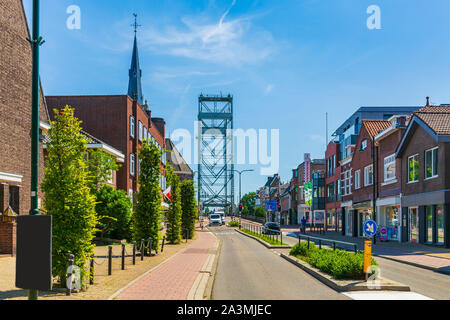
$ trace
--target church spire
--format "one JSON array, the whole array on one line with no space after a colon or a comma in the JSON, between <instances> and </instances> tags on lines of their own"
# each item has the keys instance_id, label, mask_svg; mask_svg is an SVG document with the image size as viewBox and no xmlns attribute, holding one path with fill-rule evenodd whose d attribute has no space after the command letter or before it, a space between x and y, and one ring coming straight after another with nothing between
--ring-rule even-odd
<instances>
[{"instance_id":1,"label":"church spire","mask_svg":"<svg viewBox=\"0 0 450 320\"><path fill-rule=\"evenodd\" d=\"M131 65L129 72L129 77L128 94L132 99L137 101L141 105L143 105L144 100L142 92L142 88L141 81L142 71L140 68L136 32L137 34L137 29L140 25L137 24L137 14L134 14L135 20L133 25L135 34L134 41L133 51Z\"/></svg>"}]
</instances>

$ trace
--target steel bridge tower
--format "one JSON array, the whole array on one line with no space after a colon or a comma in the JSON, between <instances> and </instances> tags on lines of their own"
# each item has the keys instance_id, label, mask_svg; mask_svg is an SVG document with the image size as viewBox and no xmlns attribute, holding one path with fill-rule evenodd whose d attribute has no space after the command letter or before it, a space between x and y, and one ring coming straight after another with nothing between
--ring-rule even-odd
<instances>
[{"instance_id":1,"label":"steel bridge tower","mask_svg":"<svg viewBox=\"0 0 450 320\"><path fill-rule=\"evenodd\" d=\"M198 119L199 123L198 132L198 203L202 205L203 211L207 208L223 208L227 214L233 209L234 199L234 184L233 139L233 98L230 94L227 96L214 96L201 94L199 97L199 106Z\"/></svg>"}]
</instances>

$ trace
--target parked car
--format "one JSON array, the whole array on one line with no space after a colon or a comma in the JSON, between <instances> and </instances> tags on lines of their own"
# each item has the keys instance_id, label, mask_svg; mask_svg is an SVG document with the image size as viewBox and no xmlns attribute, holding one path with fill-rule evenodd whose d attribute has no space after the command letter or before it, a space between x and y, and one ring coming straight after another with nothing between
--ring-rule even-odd
<instances>
[{"instance_id":1,"label":"parked car","mask_svg":"<svg viewBox=\"0 0 450 320\"><path fill-rule=\"evenodd\" d=\"M210 225L222 225L222 219L220 215L221 214L211 214L210 217Z\"/></svg>"},{"instance_id":2,"label":"parked car","mask_svg":"<svg viewBox=\"0 0 450 320\"><path fill-rule=\"evenodd\" d=\"M263 225L262 232L264 234L279 234L281 231L281 229L278 223L272 222L267 222Z\"/></svg>"}]
</instances>

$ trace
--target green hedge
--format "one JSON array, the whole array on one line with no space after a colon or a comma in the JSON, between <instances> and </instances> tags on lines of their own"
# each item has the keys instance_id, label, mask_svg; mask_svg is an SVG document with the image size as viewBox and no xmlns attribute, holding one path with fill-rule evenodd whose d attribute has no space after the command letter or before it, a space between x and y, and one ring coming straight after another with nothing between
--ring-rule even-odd
<instances>
[{"instance_id":1,"label":"green hedge","mask_svg":"<svg viewBox=\"0 0 450 320\"><path fill-rule=\"evenodd\" d=\"M363 270L364 260L364 256L361 252L357 254L341 250L320 249L311 242L309 250L307 242L301 242L300 244L296 244L290 251L290 255L294 256L309 263L312 266L317 268L321 271L331 275L336 279L353 279L355 280L364 279L365 276ZM376 261L372 258L372 265L378 265Z\"/></svg>"},{"instance_id":2,"label":"green hedge","mask_svg":"<svg viewBox=\"0 0 450 320\"><path fill-rule=\"evenodd\" d=\"M233 227L239 227L239 222L237 221L230 221L228 225L228 226Z\"/></svg>"},{"instance_id":3,"label":"green hedge","mask_svg":"<svg viewBox=\"0 0 450 320\"><path fill-rule=\"evenodd\" d=\"M287 246L289 245L283 242L282 244L281 241L277 241L276 238L277 240L276 236L270 236L256 233L251 231L247 229L241 229L241 231L245 233L256 237L272 245L280 245ZM280 239L280 237L277 238Z\"/></svg>"}]
</instances>

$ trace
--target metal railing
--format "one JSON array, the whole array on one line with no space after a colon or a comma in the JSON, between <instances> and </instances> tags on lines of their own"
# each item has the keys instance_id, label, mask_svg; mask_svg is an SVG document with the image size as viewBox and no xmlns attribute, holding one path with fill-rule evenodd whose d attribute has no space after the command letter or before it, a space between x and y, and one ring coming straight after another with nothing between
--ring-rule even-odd
<instances>
[{"instance_id":1,"label":"metal railing","mask_svg":"<svg viewBox=\"0 0 450 320\"><path fill-rule=\"evenodd\" d=\"M352 247L354 252L354 253L358 253L358 244L356 243L346 242L337 240L329 239L314 237L306 235L299 234L298 237L298 243L300 244L302 238L306 240L308 243L308 250L310 245L311 240L313 240L315 244L317 240L318 241L319 249L321 249L323 243L328 243L332 244L333 250L336 250L336 244L340 244L346 246Z\"/></svg>"},{"instance_id":2,"label":"metal railing","mask_svg":"<svg viewBox=\"0 0 450 320\"><path fill-rule=\"evenodd\" d=\"M257 225L252 224L244 222L241 222L240 228L247 230L257 235L264 240L264 236L265 236L272 241L278 244L279 242L282 246L283 244L283 235L282 231L281 231L270 229L263 228L263 226Z\"/></svg>"}]
</instances>

